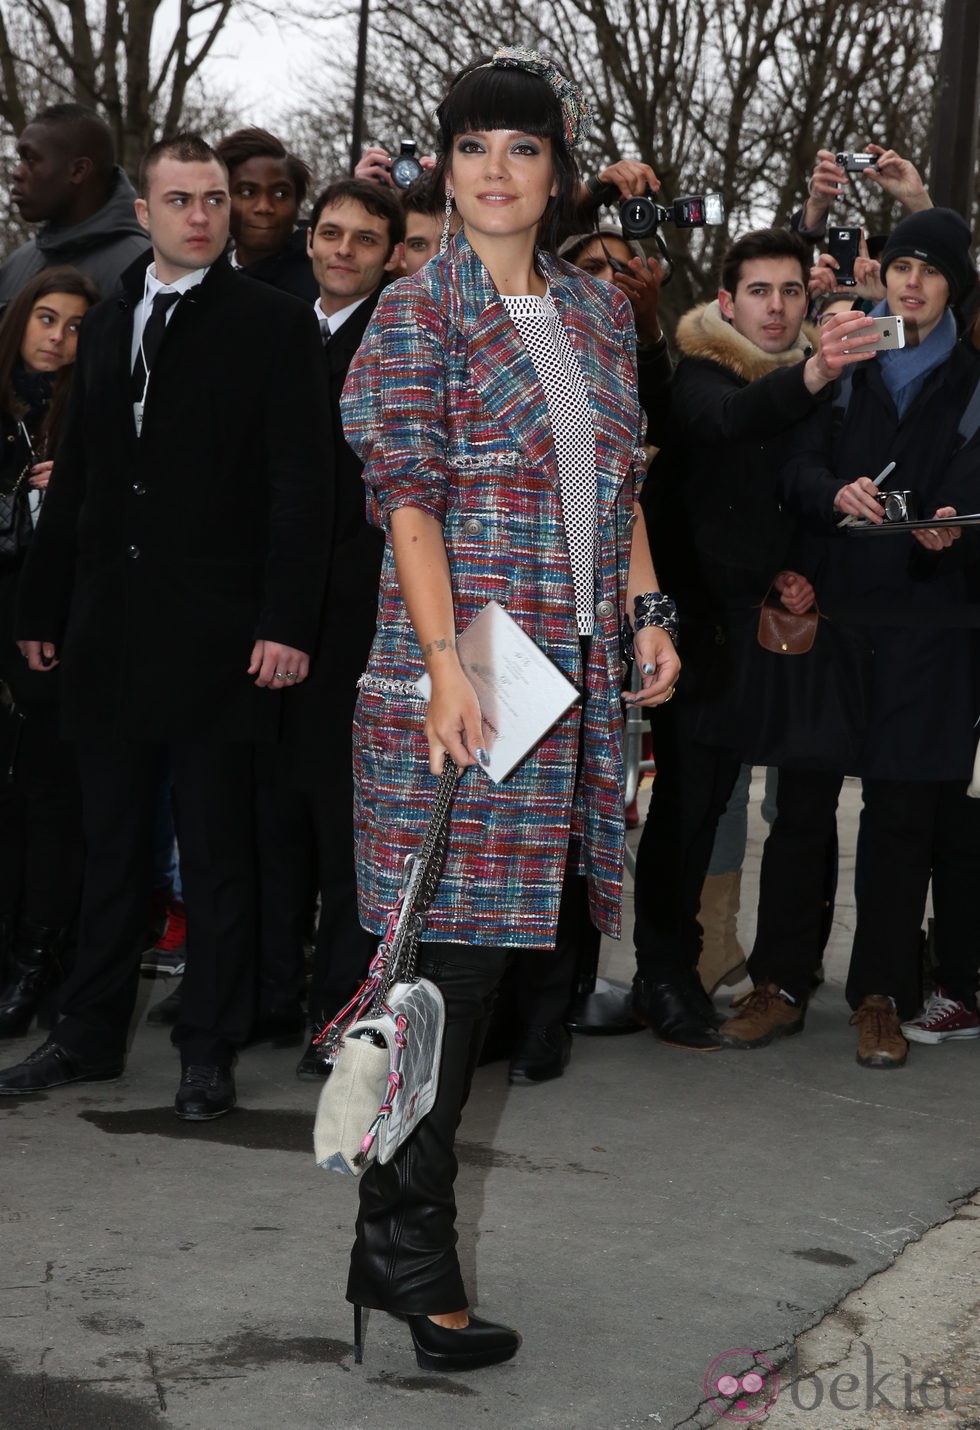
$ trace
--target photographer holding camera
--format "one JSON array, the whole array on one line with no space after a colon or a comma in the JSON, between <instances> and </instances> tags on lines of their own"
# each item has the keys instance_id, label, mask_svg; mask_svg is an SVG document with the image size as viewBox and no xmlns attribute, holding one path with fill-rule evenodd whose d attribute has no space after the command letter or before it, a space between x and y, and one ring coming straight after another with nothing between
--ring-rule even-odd
<instances>
[{"instance_id":1,"label":"photographer holding camera","mask_svg":"<svg viewBox=\"0 0 980 1430\"><path fill-rule=\"evenodd\" d=\"M829 214L834 205L847 191L850 184L849 173L857 173L879 187L900 203L910 214L932 208L932 201L918 171L910 161L901 157L893 150L869 142L864 153L873 157L873 162L865 164L859 169L847 163L848 159L865 157L832 152L826 149L818 150L816 163L808 183L808 196L802 208L794 213L789 224L807 240L817 242L825 238Z\"/></svg>"}]
</instances>

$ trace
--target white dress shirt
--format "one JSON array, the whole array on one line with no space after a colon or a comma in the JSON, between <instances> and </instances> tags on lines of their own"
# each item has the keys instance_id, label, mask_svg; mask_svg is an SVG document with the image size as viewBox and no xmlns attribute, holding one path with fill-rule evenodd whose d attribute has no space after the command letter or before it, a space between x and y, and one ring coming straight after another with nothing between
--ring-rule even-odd
<instances>
[{"instance_id":1,"label":"white dress shirt","mask_svg":"<svg viewBox=\"0 0 980 1430\"><path fill-rule=\"evenodd\" d=\"M365 296L330 316L323 311L319 297L315 302L314 307L315 314L321 325L321 332L323 322L327 323L331 337L335 335L340 328L355 311L367 300Z\"/></svg>"}]
</instances>

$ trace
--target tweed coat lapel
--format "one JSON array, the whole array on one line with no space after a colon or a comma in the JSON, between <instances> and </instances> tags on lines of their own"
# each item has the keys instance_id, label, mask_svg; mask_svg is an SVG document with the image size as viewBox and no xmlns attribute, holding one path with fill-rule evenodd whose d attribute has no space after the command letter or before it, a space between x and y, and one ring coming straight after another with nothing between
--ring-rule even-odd
<instances>
[{"instance_id":1,"label":"tweed coat lapel","mask_svg":"<svg viewBox=\"0 0 980 1430\"><path fill-rule=\"evenodd\" d=\"M504 307L484 265L460 233L456 240L462 279L456 287L461 299L460 326L467 340L467 360L470 377L489 411L512 431L517 445L530 459L530 465L543 472L557 489L559 480L546 396L520 335Z\"/></svg>"},{"instance_id":2,"label":"tweed coat lapel","mask_svg":"<svg viewBox=\"0 0 980 1430\"><path fill-rule=\"evenodd\" d=\"M459 323L468 339L468 364L471 377L487 407L511 429L520 448L557 488L559 479L546 396L521 338L502 303L481 260L460 233L456 240L456 260L461 269ZM617 361L617 341L608 320L582 299L581 290L567 280L564 264L539 251L538 259L588 386L597 439L598 512L601 519L612 506L625 475L621 453L633 447L637 441L632 412L617 382L610 383L607 367Z\"/></svg>"}]
</instances>

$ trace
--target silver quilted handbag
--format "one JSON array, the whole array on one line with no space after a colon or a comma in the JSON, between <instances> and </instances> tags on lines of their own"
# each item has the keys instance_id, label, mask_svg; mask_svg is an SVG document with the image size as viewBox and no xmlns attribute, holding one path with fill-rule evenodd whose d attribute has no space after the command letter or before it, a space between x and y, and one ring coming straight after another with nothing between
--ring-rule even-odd
<instances>
[{"instance_id":1,"label":"silver quilted handbag","mask_svg":"<svg viewBox=\"0 0 980 1430\"><path fill-rule=\"evenodd\" d=\"M426 911L435 895L444 861L450 806L461 770L447 757L437 790L430 821L419 853L407 859L399 896L363 986L317 1038L316 1044L335 1066L320 1095L314 1130L314 1156L319 1167L357 1177L375 1156L385 1164L434 1103L437 1091L445 1018L442 995L434 983L415 974L416 953Z\"/></svg>"}]
</instances>

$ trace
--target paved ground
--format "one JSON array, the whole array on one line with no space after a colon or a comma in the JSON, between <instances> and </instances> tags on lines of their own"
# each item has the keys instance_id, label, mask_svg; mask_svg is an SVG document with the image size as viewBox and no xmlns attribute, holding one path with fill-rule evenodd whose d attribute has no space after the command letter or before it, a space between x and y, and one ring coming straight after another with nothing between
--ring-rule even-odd
<instances>
[{"instance_id":1,"label":"paved ground","mask_svg":"<svg viewBox=\"0 0 980 1430\"><path fill-rule=\"evenodd\" d=\"M481 1069L461 1133L460 1222L468 1280L481 1311L520 1327L526 1343L514 1363L478 1374L444 1378L418 1373L403 1326L379 1313L370 1317L364 1367L353 1367L343 1284L356 1192L351 1182L316 1170L309 1150L315 1092L292 1076L296 1052L258 1048L244 1054L238 1072L241 1109L210 1127L185 1127L171 1113L177 1066L164 1036L140 1022L124 1080L0 1104L3 1125L0 1223L0 1430L219 1430L379 1430L383 1427L636 1430L758 1420L768 1392L719 1400L717 1380L750 1367L754 1351L783 1371L783 1389L766 1423L788 1430L864 1430L923 1424L943 1430L980 1425L975 1311L980 1224L968 1198L980 1185L977 1102L980 1042L914 1049L906 1070L884 1073L857 1068L841 987L851 919L848 861L825 985L813 1003L804 1036L756 1053L688 1054L657 1045L649 1035L578 1040L565 1078L537 1089L507 1088L501 1064ZM899 1408L864 1404L869 1351L878 1379L892 1369ZM933 1369L948 1380L950 1411L933 1382L921 1407L921 1378ZM819 1369L823 1406L808 1410L817 1381L801 1379L792 1393L794 1340L797 1375ZM857 796L848 790L842 845L851 848ZM760 828L755 788L749 865L757 867ZM627 974L628 950L607 950L609 971ZM907 1372L916 1398L907 1412L896 1387ZM37 1039L9 1044L11 1063Z\"/></svg>"}]
</instances>

